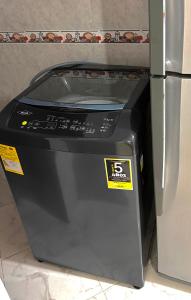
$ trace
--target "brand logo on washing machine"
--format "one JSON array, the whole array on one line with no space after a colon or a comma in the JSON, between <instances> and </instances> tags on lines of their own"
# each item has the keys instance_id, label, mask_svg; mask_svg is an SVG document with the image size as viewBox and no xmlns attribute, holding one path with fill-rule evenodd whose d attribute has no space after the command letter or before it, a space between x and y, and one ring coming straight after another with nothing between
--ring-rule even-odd
<instances>
[{"instance_id":1,"label":"brand logo on washing machine","mask_svg":"<svg viewBox=\"0 0 191 300\"><path fill-rule=\"evenodd\" d=\"M18 111L17 113L23 116L31 115L33 113L27 110L23 110L25 111Z\"/></svg>"}]
</instances>

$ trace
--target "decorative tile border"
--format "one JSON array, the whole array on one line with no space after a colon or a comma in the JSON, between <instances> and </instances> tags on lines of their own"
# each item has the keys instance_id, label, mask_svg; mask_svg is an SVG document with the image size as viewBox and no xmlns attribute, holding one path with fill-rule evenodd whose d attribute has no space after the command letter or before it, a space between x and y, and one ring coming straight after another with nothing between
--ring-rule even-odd
<instances>
[{"instance_id":1,"label":"decorative tile border","mask_svg":"<svg viewBox=\"0 0 191 300\"><path fill-rule=\"evenodd\" d=\"M146 30L141 31L139 30L106 30L102 31L36 31L14 32L0 32L0 43L149 43L149 32Z\"/></svg>"},{"instance_id":2,"label":"decorative tile border","mask_svg":"<svg viewBox=\"0 0 191 300\"><path fill-rule=\"evenodd\" d=\"M116 79L137 80L143 77L145 77L146 73L148 76L148 70L143 68L144 69L140 69L131 71L126 70L122 71L115 72L117 71L94 70L56 70L54 74L52 76L56 77L59 76L63 76L67 78L91 78L89 79L96 78L115 79Z\"/></svg>"}]
</instances>

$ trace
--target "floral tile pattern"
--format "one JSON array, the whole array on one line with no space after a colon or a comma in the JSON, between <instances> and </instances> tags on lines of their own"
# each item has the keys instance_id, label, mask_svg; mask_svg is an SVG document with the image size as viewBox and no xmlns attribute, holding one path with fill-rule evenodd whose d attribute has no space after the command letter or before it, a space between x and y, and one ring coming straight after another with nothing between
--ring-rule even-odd
<instances>
[{"instance_id":1,"label":"floral tile pattern","mask_svg":"<svg viewBox=\"0 0 191 300\"><path fill-rule=\"evenodd\" d=\"M65 76L65 78L98 78L115 79L119 79L134 80L138 80L145 77L145 75L148 75L148 70L144 68L136 70L132 70L131 72L127 70L117 72L117 73L113 71L97 70L65 70L67 69L61 70L57 70L53 76Z\"/></svg>"},{"instance_id":2,"label":"floral tile pattern","mask_svg":"<svg viewBox=\"0 0 191 300\"><path fill-rule=\"evenodd\" d=\"M148 30L139 31L139 30L105 30L101 31L43 31L9 32L0 32L0 43L149 43L149 34Z\"/></svg>"}]
</instances>

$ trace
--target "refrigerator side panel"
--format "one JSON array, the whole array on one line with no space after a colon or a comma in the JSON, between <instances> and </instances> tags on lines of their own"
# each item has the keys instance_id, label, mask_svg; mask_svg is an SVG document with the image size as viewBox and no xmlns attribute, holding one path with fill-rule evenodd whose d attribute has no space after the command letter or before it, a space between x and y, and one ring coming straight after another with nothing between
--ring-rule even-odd
<instances>
[{"instance_id":1,"label":"refrigerator side panel","mask_svg":"<svg viewBox=\"0 0 191 300\"><path fill-rule=\"evenodd\" d=\"M154 0L150 0L150 4L149 8L150 14L150 47L151 69L151 75L165 75L165 72L168 71L180 73L185 74L191 74L191 4L191 0L160 0L162 1Z\"/></svg>"},{"instance_id":2,"label":"refrigerator side panel","mask_svg":"<svg viewBox=\"0 0 191 300\"><path fill-rule=\"evenodd\" d=\"M190 258L191 248L191 198L190 172L191 168L191 140L190 136L191 132L191 104L190 100L191 90L191 79L185 79L169 77L166 82L166 135L168 144L166 144L166 156L165 179L163 206L163 212L161 216L157 216L158 255L158 271L169 276L189 282L191 282L191 262ZM172 91L173 87L178 94L173 96Z\"/></svg>"},{"instance_id":3,"label":"refrigerator side panel","mask_svg":"<svg viewBox=\"0 0 191 300\"><path fill-rule=\"evenodd\" d=\"M180 120L180 109L181 87L181 79L178 77L170 77L170 76L165 79L155 77L151 79L151 88L152 120L153 149L154 167L155 194L157 215L158 216L163 215L167 204L174 199L176 191L175 187L178 183L179 167L179 154Z\"/></svg>"},{"instance_id":4,"label":"refrigerator side panel","mask_svg":"<svg viewBox=\"0 0 191 300\"><path fill-rule=\"evenodd\" d=\"M166 71L170 71L175 72L182 73L183 59L183 51L184 29L184 13L185 1L183 0L166 0L166 5L165 3L166 11L166 18L165 27L166 25L165 34L165 67Z\"/></svg>"},{"instance_id":5,"label":"refrigerator side panel","mask_svg":"<svg viewBox=\"0 0 191 300\"><path fill-rule=\"evenodd\" d=\"M164 24L165 20L165 16L164 11L165 8L164 1L152 0L150 0L149 5L150 37L150 50L151 70L151 74L156 75L165 75L165 62L164 58L165 54L165 31L164 33L165 28Z\"/></svg>"},{"instance_id":6,"label":"refrigerator side panel","mask_svg":"<svg viewBox=\"0 0 191 300\"><path fill-rule=\"evenodd\" d=\"M182 73L187 74L191 74L191 1L189 0L184 0L184 31L183 38L184 36L183 45L183 58Z\"/></svg>"}]
</instances>

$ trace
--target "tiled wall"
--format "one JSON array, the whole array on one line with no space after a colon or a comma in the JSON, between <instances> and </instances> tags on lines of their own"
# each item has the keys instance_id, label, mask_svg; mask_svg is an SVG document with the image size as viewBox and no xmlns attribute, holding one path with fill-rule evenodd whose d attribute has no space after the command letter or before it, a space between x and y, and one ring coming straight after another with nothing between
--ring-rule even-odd
<instances>
[{"instance_id":1,"label":"tiled wall","mask_svg":"<svg viewBox=\"0 0 191 300\"><path fill-rule=\"evenodd\" d=\"M148 0L41 0L37 1L25 0L0 0L0 9L1 13L0 22L0 33L5 37L12 37L14 33L18 33L24 36L29 36L29 39L17 40L9 38L8 42L4 37L0 44L0 103L1 106L26 87L32 76L42 69L50 65L62 62L74 60L83 60L118 64L149 65L149 45L147 37L148 25ZM30 34L36 32L38 33L44 31L44 38L39 42L29 42ZM77 42L65 42L67 32L71 32L75 38L76 31L82 39ZM55 35L62 36L61 42L46 39L46 34L53 31ZM83 37L85 32L91 32L93 37L98 36L99 42L95 42L95 38L88 42ZM113 40L109 42L103 42L107 32L111 32ZM127 39L124 39L126 32L134 32L134 37L138 37L131 40L131 35L126 34ZM115 40L116 31L121 33L117 35L121 38ZM144 38L139 38L142 34Z\"/></svg>"}]
</instances>

